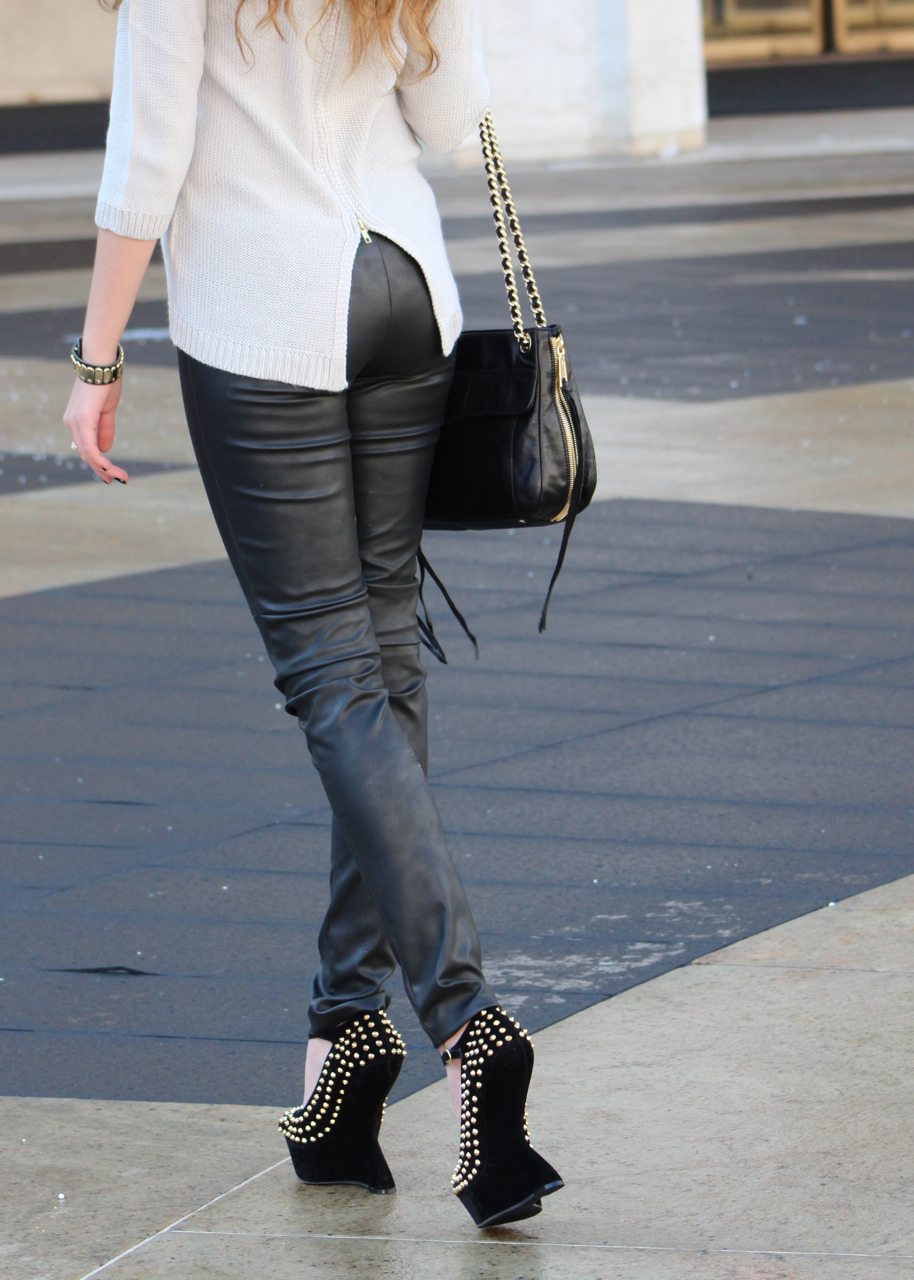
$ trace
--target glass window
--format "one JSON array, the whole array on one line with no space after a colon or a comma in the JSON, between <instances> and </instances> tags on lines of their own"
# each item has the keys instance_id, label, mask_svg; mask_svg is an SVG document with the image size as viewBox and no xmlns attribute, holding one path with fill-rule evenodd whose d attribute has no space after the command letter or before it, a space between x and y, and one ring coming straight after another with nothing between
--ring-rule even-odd
<instances>
[{"instance_id":1,"label":"glass window","mask_svg":"<svg viewBox=\"0 0 914 1280\"><path fill-rule=\"evenodd\" d=\"M841 52L892 51L911 51L914 47L914 0L834 0L835 45Z\"/></svg>"},{"instance_id":2,"label":"glass window","mask_svg":"<svg viewBox=\"0 0 914 1280\"><path fill-rule=\"evenodd\" d=\"M823 0L703 0L707 56L710 63L784 56L805 56L822 52L824 45ZM865 4L872 0L861 0Z\"/></svg>"}]
</instances>

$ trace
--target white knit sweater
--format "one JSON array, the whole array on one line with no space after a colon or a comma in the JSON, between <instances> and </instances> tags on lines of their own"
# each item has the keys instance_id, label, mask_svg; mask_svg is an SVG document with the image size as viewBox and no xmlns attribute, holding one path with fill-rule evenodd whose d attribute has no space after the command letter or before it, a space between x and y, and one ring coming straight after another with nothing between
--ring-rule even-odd
<instances>
[{"instance_id":1,"label":"white knit sweater","mask_svg":"<svg viewBox=\"0 0 914 1280\"><path fill-rule=\"evenodd\" d=\"M246 65L234 39L235 0L124 0L118 14L113 90L105 160L95 217L96 224L130 238L162 239L171 337L175 345L207 364L241 374L327 390L345 389L350 280L362 223L397 242L420 263L429 286L444 354L449 354L462 327L462 312L433 191L416 166L421 142L434 151L452 151L469 133L488 109L489 89L479 34L478 0L441 0L430 28L441 62L431 76L417 82L415 59L410 55L404 87L379 48L351 75L348 5L340 2L329 21L304 38L321 9L320 0L295 0L297 30L283 22L284 39L270 26L254 28L265 7L261 0L249 0L242 10L242 30L252 48Z\"/></svg>"}]
</instances>

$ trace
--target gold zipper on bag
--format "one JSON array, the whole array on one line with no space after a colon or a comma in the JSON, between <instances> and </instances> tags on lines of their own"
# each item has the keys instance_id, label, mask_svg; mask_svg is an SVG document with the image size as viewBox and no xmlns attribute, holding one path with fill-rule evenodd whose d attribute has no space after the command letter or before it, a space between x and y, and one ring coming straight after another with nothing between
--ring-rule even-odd
<instances>
[{"instance_id":1,"label":"gold zipper on bag","mask_svg":"<svg viewBox=\"0 0 914 1280\"><path fill-rule=\"evenodd\" d=\"M568 489L565 502L559 513L551 519L552 524L564 520L569 511L579 462L576 443L569 409L565 397L563 385L567 379L567 362L563 336L550 336L554 373L554 397L564 437L568 470Z\"/></svg>"}]
</instances>

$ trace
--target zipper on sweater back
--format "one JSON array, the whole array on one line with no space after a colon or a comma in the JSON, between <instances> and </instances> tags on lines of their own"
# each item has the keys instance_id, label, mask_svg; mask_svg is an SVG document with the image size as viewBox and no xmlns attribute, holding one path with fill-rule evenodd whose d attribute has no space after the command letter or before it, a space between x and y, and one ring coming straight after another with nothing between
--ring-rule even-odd
<instances>
[{"instance_id":1,"label":"zipper on sweater back","mask_svg":"<svg viewBox=\"0 0 914 1280\"><path fill-rule=\"evenodd\" d=\"M342 19L341 6L336 6L337 10L330 35L329 47L324 46L324 54L317 85L317 95L315 105L315 116L316 128L323 156L323 163L328 175L336 182L338 194L346 191L349 197L340 203L349 206L350 216L354 217L359 234L365 243L372 243L368 227L358 211L353 207L355 192L348 192L349 184L345 179L337 163L329 138L325 118L324 97L330 80L332 63L338 44Z\"/></svg>"}]
</instances>

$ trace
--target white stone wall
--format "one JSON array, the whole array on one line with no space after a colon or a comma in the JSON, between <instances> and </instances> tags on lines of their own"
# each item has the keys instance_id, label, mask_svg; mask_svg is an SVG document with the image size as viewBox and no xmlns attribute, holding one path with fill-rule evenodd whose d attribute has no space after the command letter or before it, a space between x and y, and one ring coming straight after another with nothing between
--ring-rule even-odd
<instances>
[{"instance_id":1,"label":"white stone wall","mask_svg":"<svg viewBox=\"0 0 914 1280\"><path fill-rule=\"evenodd\" d=\"M530 161L580 158L623 153L657 154L702 143L706 116L700 0L483 0L487 57L493 84L493 112L500 138L513 159ZM2 0L3 33L0 42L0 104L101 99L109 93L115 19L94 0ZM453 158L430 161L433 167L476 163L475 134Z\"/></svg>"},{"instance_id":2,"label":"white stone wall","mask_svg":"<svg viewBox=\"0 0 914 1280\"><path fill-rule=\"evenodd\" d=\"M628 137L630 148L635 154L651 154L700 145L704 141L707 111L701 5L698 0L628 0L623 7L622 0L595 0L598 5L615 4L627 10L627 36L624 58L627 69Z\"/></svg>"},{"instance_id":3,"label":"white stone wall","mask_svg":"<svg viewBox=\"0 0 914 1280\"><path fill-rule=\"evenodd\" d=\"M3 0L0 4L0 105L105 99L110 94L115 18L94 0Z\"/></svg>"},{"instance_id":4,"label":"white stone wall","mask_svg":"<svg viewBox=\"0 0 914 1280\"><path fill-rule=\"evenodd\" d=\"M660 154L703 144L707 119L701 0L505 0L485 0L486 50L493 83L493 112L499 135L514 158L530 160L569 159L617 154ZM458 159L462 163L470 153L465 147Z\"/></svg>"}]
</instances>

